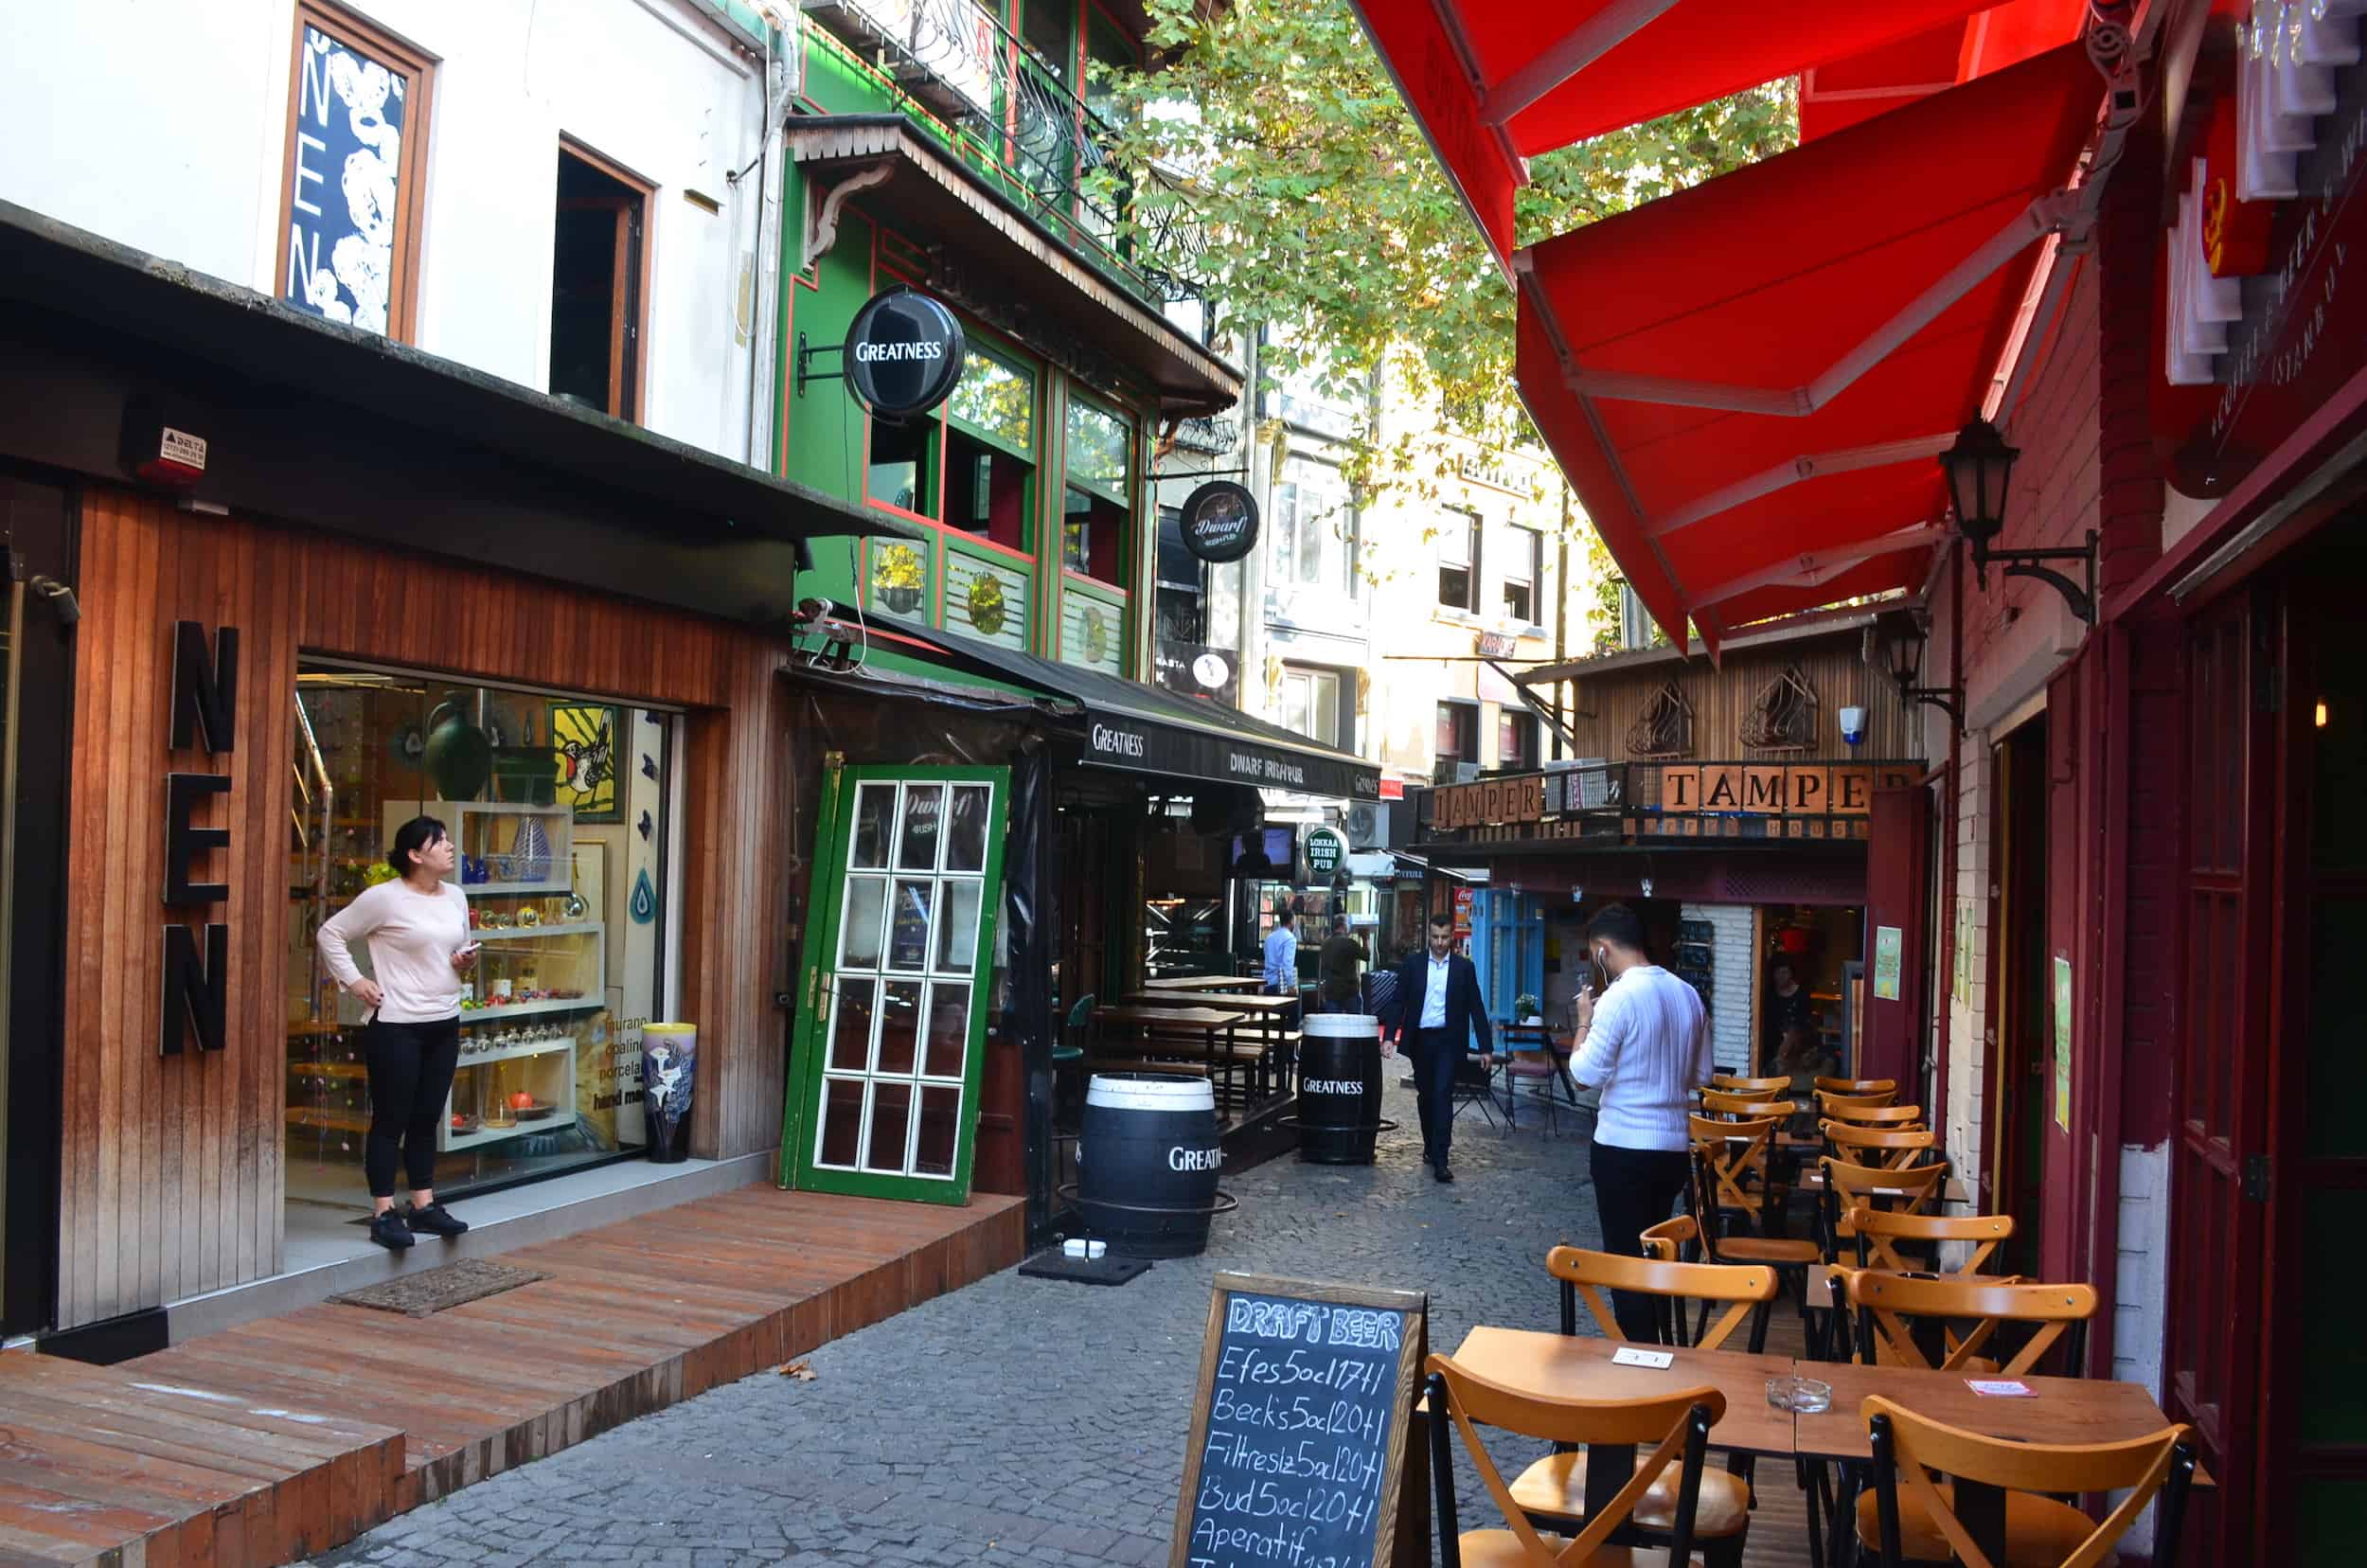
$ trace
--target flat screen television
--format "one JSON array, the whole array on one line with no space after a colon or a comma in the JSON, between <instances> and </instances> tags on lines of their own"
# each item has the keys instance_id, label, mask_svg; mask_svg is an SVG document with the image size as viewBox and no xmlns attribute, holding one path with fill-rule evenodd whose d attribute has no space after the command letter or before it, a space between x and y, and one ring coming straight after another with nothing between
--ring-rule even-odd
<instances>
[{"instance_id":1,"label":"flat screen television","mask_svg":"<svg viewBox=\"0 0 2367 1568\"><path fill-rule=\"evenodd\" d=\"M1231 838L1227 875L1287 882L1296 880L1296 829L1290 826L1267 827L1255 832L1236 834Z\"/></svg>"}]
</instances>

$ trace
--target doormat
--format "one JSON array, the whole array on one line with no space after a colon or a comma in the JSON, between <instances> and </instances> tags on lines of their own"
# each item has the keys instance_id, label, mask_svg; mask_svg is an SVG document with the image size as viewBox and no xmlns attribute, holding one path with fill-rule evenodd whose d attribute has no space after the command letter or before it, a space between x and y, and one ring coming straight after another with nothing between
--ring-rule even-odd
<instances>
[{"instance_id":1,"label":"doormat","mask_svg":"<svg viewBox=\"0 0 2367 1568\"><path fill-rule=\"evenodd\" d=\"M1098 1259L1068 1257L1057 1247L1041 1253L1022 1265L1017 1273L1026 1276L1107 1286L1122 1286L1151 1268L1150 1260L1108 1254Z\"/></svg>"},{"instance_id":2,"label":"doormat","mask_svg":"<svg viewBox=\"0 0 2367 1568\"><path fill-rule=\"evenodd\" d=\"M546 1274L490 1260L467 1259L329 1297L329 1302L400 1312L416 1317L422 1317L549 1277Z\"/></svg>"}]
</instances>

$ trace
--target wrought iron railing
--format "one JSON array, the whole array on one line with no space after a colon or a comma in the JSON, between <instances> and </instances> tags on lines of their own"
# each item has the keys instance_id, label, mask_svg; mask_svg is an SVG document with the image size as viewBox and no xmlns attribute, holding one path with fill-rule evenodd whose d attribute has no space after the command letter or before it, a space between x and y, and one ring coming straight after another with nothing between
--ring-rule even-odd
<instances>
[{"instance_id":1,"label":"wrought iron railing","mask_svg":"<svg viewBox=\"0 0 2367 1568\"><path fill-rule=\"evenodd\" d=\"M1208 242L1198 212L1179 189L1136 190L1105 176L1116 131L1041 55L972 0L804 0L807 12L875 71L946 125L1030 196L1030 215L1048 222L1080 253L1114 271L1145 296L1166 304L1201 295L1197 271Z\"/></svg>"}]
</instances>

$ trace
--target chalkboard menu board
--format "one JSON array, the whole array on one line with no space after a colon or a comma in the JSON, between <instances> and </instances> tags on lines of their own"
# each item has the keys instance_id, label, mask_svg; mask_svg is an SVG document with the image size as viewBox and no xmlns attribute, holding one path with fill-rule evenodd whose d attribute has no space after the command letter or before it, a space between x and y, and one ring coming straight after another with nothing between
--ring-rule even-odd
<instances>
[{"instance_id":1,"label":"chalkboard menu board","mask_svg":"<svg viewBox=\"0 0 2367 1568\"><path fill-rule=\"evenodd\" d=\"M1370 1568L1392 1561L1410 1412L1426 1343L1427 1296L1416 1292L1355 1288L1222 1273L1216 1278L1170 1562L1172 1568L1246 1568L1287 1562L1300 1568Z\"/></svg>"}]
</instances>

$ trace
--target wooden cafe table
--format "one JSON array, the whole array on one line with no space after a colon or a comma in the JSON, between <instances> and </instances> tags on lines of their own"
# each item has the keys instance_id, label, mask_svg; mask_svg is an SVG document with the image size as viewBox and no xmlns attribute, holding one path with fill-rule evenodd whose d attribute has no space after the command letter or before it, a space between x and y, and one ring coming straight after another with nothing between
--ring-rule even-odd
<instances>
[{"instance_id":1,"label":"wooden cafe table","mask_svg":"<svg viewBox=\"0 0 2367 1568\"><path fill-rule=\"evenodd\" d=\"M1174 1054L1174 1042L1196 1036L1201 1041L1205 1069L1213 1082L1219 1070L1220 1037L1249 1018L1249 1013L1237 1009L1187 1006L1106 1007L1095 1008L1094 1020L1105 1029L1130 1030L1139 1036L1145 1058L1153 1049ZM1129 1042L1106 1042L1099 1057L1117 1057Z\"/></svg>"},{"instance_id":2,"label":"wooden cafe table","mask_svg":"<svg viewBox=\"0 0 2367 1568\"><path fill-rule=\"evenodd\" d=\"M1205 976L1170 976L1147 980L1145 989L1157 991L1257 992L1263 989L1262 978L1253 976L1209 975Z\"/></svg>"},{"instance_id":3,"label":"wooden cafe table","mask_svg":"<svg viewBox=\"0 0 2367 1568\"><path fill-rule=\"evenodd\" d=\"M1795 1451L1793 1414L1768 1406L1765 1388L1770 1379L1792 1374L1795 1363L1790 1356L1664 1346L1639 1346L1673 1354L1668 1369L1620 1366L1611 1360L1623 1343L1592 1336L1482 1326L1472 1328L1452 1355L1457 1363L1486 1379L1523 1390L1565 1398L1614 1399L1664 1396L1673 1390L1709 1384L1726 1397L1727 1412L1711 1430L1710 1445L1735 1452L1790 1458Z\"/></svg>"},{"instance_id":4,"label":"wooden cafe table","mask_svg":"<svg viewBox=\"0 0 2367 1568\"><path fill-rule=\"evenodd\" d=\"M1966 1374L1896 1366L1800 1362L1796 1372L1829 1383L1834 1391L1828 1411L1796 1417L1796 1449L1806 1470L1812 1521L1822 1505L1832 1562L1844 1562L1843 1543L1855 1535L1856 1472L1871 1456L1869 1430L1860 1406L1869 1395L1879 1395L1931 1419L2006 1440L2058 1444L2101 1443L2145 1436L2173 1425L2142 1384L2106 1380L2031 1376L2014 1379L2034 1390L2029 1398L1975 1394ZM2003 1495L1989 1488L1959 1487L1958 1512L1993 1561L2002 1563ZM1827 1465L1840 1462L1849 1474L1838 1487L1830 1485ZM2214 1484L2198 1467L2193 1479L2200 1487Z\"/></svg>"}]
</instances>

